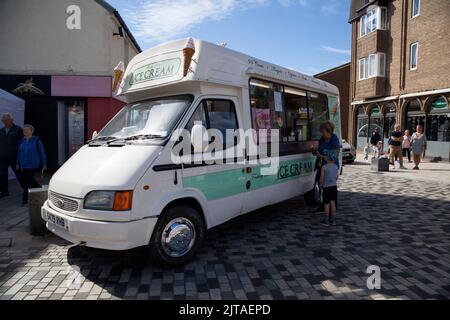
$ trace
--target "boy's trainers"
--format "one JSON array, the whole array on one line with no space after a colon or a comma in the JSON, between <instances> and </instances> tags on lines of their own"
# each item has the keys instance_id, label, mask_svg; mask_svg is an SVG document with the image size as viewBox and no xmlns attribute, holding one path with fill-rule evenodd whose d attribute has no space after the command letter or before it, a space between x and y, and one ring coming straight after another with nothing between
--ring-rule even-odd
<instances>
[{"instance_id":1,"label":"boy's trainers","mask_svg":"<svg viewBox=\"0 0 450 320\"><path fill-rule=\"evenodd\" d=\"M337 219L332 219L334 220L330 220L330 225L332 226L336 226L337 225L336 220Z\"/></svg>"},{"instance_id":2,"label":"boy's trainers","mask_svg":"<svg viewBox=\"0 0 450 320\"><path fill-rule=\"evenodd\" d=\"M329 227L330 225L328 220L326 219L322 219L320 223L325 226Z\"/></svg>"}]
</instances>

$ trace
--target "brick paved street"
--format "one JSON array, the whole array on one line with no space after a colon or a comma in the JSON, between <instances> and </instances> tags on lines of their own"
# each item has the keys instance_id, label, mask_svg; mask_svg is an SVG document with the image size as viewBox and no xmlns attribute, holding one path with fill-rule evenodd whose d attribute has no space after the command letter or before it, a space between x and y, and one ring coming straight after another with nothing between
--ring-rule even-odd
<instances>
[{"instance_id":1,"label":"brick paved street","mask_svg":"<svg viewBox=\"0 0 450 320\"><path fill-rule=\"evenodd\" d=\"M18 206L20 198L18 194L6 200L0 200L0 299L216 299L450 299L450 164L423 164L423 171L397 171L385 174L372 173L367 164L359 163L353 166L346 166L344 176L340 182L340 206L338 227L328 228L319 225L319 218L297 198L236 219L209 232L200 252L195 260L182 268L166 270L155 267L145 256L142 249L121 253L76 247L52 235L41 238L27 235L27 208ZM366 268L372 264L381 267L381 290L369 291L366 286ZM82 275L79 289L68 288L67 280L72 274L71 267L79 267Z\"/></svg>"}]
</instances>

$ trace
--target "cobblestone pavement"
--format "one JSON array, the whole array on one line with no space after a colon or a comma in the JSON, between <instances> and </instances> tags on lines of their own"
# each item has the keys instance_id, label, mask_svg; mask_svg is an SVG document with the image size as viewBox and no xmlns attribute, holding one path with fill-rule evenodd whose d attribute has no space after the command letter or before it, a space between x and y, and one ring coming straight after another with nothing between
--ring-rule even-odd
<instances>
[{"instance_id":1,"label":"cobblestone pavement","mask_svg":"<svg viewBox=\"0 0 450 320\"><path fill-rule=\"evenodd\" d=\"M319 225L320 217L304 206L301 199L295 199L254 212L209 231L200 252L194 261L181 268L167 270L154 267L141 249L118 253L73 246L52 235L41 238L27 235L27 208L17 206L19 195L0 201L0 299L318 299L450 299L450 164L424 164L422 172L399 171L383 174L371 172L367 164L346 165L344 177L340 180L340 205L338 226L330 229ZM381 290L367 290L367 266L376 265L381 268ZM68 285L77 267L81 272L78 290Z\"/></svg>"}]
</instances>

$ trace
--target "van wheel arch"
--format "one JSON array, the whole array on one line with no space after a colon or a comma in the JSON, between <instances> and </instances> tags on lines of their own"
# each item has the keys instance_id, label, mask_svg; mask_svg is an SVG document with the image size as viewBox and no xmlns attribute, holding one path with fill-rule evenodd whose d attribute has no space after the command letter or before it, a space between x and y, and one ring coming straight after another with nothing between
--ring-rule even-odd
<instances>
[{"instance_id":1,"label":"van wheel arch","mask_svg":"<svg viewBox=\"0 0 450 320\"><path fill-rule=\"evenodd\" d=\"M203 208L198 200L192 197L185 197L187 198L182 198L176 199L167 204L162 210L160 216L164 214L170 208L177 206L186 206L190 207L194 209L198 212L201 217L206 228L208 228L208 225Z\"/></svg>"}]
</instances>

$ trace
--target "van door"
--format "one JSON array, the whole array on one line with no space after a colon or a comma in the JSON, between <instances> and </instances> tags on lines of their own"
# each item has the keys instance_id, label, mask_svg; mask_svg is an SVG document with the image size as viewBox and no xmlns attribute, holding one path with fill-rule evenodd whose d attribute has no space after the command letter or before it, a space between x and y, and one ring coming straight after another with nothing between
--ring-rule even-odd
<instances>
[{"instance_id":1,"label":"van door","mask_svg":"<svg viewBox=\"0 0 450 320\"><path fill-rule=\"evenodd\" d=\"M189 132L193 133L193 127L201 125L207 129L214 129L216 134L209 138L209 143L214 142L217 147L214 151L206 149L199 151L192 148L194 162L190 164L183 164L183 187L200 193L206 198L209 215L208 220L210 228L241 214L243 199L246 189L246 180L244 163L238 163L234 157L227 157L235 147L235 140L228 130L238 130L241 123L241 118L236 111L237 99L227 97L223 98L210 98L204 98L200 101L185 128ZM219 155L223 156L218 160Z\"/></svg>"}]
</instances>

